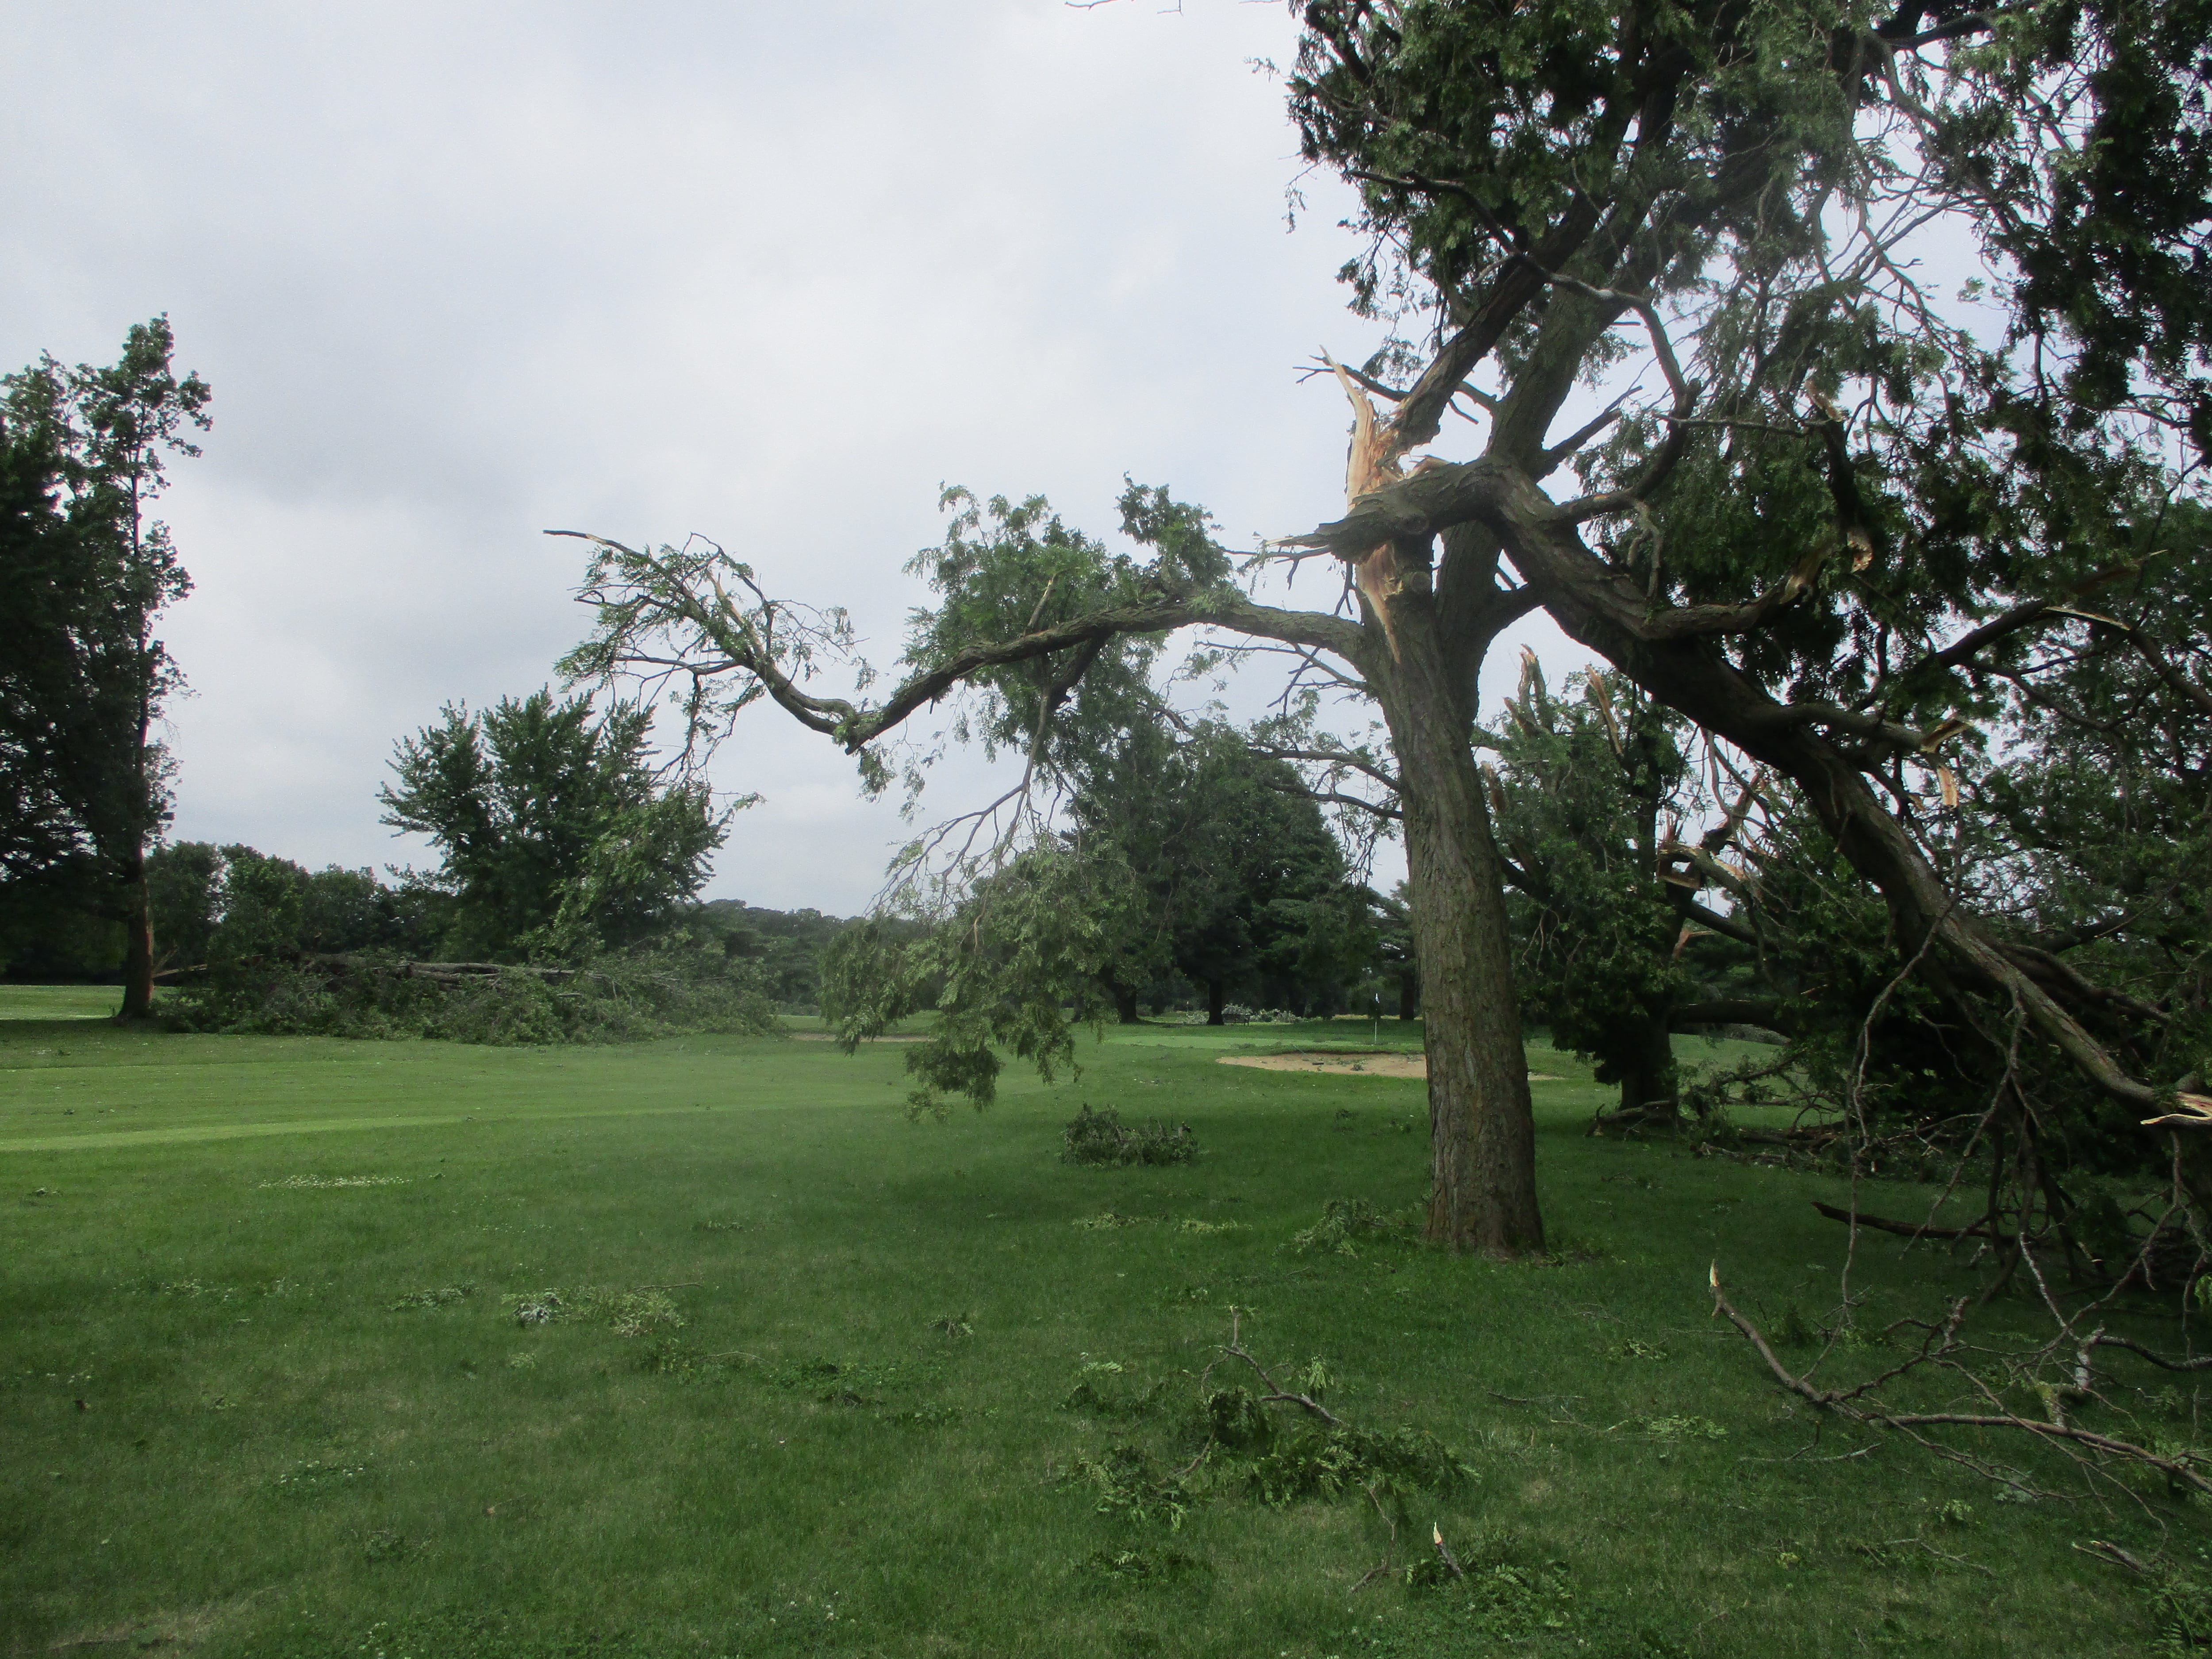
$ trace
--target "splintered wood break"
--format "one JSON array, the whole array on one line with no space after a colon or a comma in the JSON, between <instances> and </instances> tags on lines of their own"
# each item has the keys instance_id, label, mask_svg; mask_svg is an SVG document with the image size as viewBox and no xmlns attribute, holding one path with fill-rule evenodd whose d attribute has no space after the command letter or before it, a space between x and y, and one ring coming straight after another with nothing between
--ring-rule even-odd
<instances>
[{"instance_id":1,"label":"splintered wood break","mask_svg":"<svg viewBox=\"0 0 2212 1659\"><path fill-rule=\"evenodd\" d=\"M1354 416L1347 456L1346 492L1347 508L1365 496L1403 478L1395 423L1380 419L1370 395L1326 351L1322 356L1351 403ZM1404 586L1395 544L1387 540L1352 561L1355 581L1380 621L1395 659L1399 648L1389 601Z\"/></svg>"}]
</instances>

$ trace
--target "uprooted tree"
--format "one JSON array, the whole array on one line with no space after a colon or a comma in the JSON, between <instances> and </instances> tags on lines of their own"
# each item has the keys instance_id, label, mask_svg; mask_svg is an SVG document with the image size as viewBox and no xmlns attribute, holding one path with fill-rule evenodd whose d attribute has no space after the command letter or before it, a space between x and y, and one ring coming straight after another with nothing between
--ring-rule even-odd
<instances>
[{"instance_id":1,"label":"uprooted tree","mask_svg":"<svg viewBox=\"0 0 2212 1659\"><path fill-rule=\"evenodd\" d=\"M1477 669L1500 629L1540 605L1644 691L1797 791L1839 856L1881 896L1897 949L1940 1000L1960 1060L2023 1135L2026 1091L2070 1079L2135 1117L2212 1127L2200 1080L2203 1012L2103 986L2065 960L2062 945L1994 919L1949 877L1940 849L1960 756L2070 653L2100 650L2141 663L2133 693L2200 723L2211 700L2199 622L2157 605L2160 572L2199 554L2212 300L2202 246L2211 170L2204 0L2013 9L1639 4L1613 10L1313 0L1289 87L1306 155L1359 187L1369 248L1345 268L1358 313L1390 325L1387 344L1356 370L1329 365L1355 406L1346 518L1276 548L1333 555L1345 565L1352 616L1275 608L1239 588L1200 512L1133 488L1124 525L1146 556L1110 556L1026 507L967 519L929 567L942 603L917 624L896 689L876 700L809 689L850 642L839 618L773 600L719 547L640 550L599 538L585 592L599 623L568 664L578 676L673 677L702 741L763 695L890 775L875 750L912 714L964 685L982 694L990 734L1049 769L1060 721L1111 717L1170 630L1200 627L1285 648L1323 683L1373 700L1386 728L1425 1011L1435 1176L1427 1232L1436 1242L1511 1253L1540 1243L1531 1130L1498 858L1473 747ZM1968 256L1983 275L1958 296L1937 292L1914 262L1929 247ZM1413 459L1463 415L1472 459ZM2193 726L2180 764L2202 769L2203 731Z\"/></svg>"}]
</instances>

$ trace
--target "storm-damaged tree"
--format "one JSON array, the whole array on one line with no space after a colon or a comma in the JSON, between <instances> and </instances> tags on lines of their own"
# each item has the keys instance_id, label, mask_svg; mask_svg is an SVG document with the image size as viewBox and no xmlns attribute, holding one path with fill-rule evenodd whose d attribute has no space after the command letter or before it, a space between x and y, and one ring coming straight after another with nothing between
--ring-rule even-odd
<instances>
[{"instance_id":1,"label":"storm-damaged tree","mask_svg":"<svg viewBox=\"0 0 2212 1659\"><path fill-rule=\"evenodd\" d=\"M173 373L173 337L166 317L131 328L113 367L65 366L49 356L0 383L0 585L8 592L9 625L0 631L0 880L68 888L77 903L122 927L125 945L122 1018L142 1018L150 1012L154 966L146 874L148 848L170 815L167 766L154 726L182 677L154 631L160 614L190 589L165 525L149 516L164 486L167 457L199 453L185 432L208 427L209 387L195 375Z\"/></svg>"},{"instance_id":2,"label":"storm-damaged tree","mask_svg":"<svg viewBox=\"0 0 2212 1659\"><path fill-rule=\"evenodd\" d=\"M1765 798L1784 792L1735 771L1723 750L1618 675L1594 672L1571 676L1565 696L1552 694L1534 653L1524 650L1518 686L1495 722L1474 732L1506 879L1516 976L1524 1015L1558 1046L1595 1060L1597 1080L1620 1085L1620 1109L1600 1127L1658 1127L1680 1117L1680 1090L1672 1036L1727 1025L1795 1026L1805 1012L1800 1000L1775 994L1790 979L1774 971L1807 948L1780 921L1765 890L1769 865L1787 843L1774 837ZM1256 737L1269 755L1299 764L1308 793L1391 833L1402 816L1389 757L1316 726L1310 708L1263 723ZM1399 906L1376 894L1371 898L1388 928Z\"/></svg>"},{"instance_id":3,"label":"storm-damaged tree","mask_svg":"<svg viewBox=\"0 0 2212 1659\"><path fill-rule=\"evenodd\" d=\"M805 684L851 641L842 614L802 611L761 592L749 568L704 543L647 552L598 538L584 597L599 609L599 628L565 665L582 678L632 674L680 680L696 740L725 730L738 708L763 696L861 757L865 776L881 787L893 770L874 748L916 712L966 685L979 701L954 733L1023 749L1025 785L1039 774L1072 778L1076 760L1150 717L1154 697L1146 676L1169 631L1205 626L1282 644L1317 664L1325 653L1395 714L1407 775L1413 901L1425 992L1435 1179L1427 1231L1437 1242L1507 1253L1541 1247L1527 1084L1495 858L1467 740L1474 680L1452 681L1434 649L1433 608L1414 605L1422 623L1391 617L1411 588L1363 598L1360 619L1261 605L1238 588L1201 511L1134 485L1122 497L1123 528L1142 554L1115 553L1061 525L1040 501L976 503L961 495L945 544L915 561L940 598L913 626L899 685L880 702L817 696ZM1527 596L1496 589L1459 620L1472 650L1529 605ZM918 853L979 832L974 820L936 831Z\"/></svg>"},{"instance_id":4,"label":"storm-damaged tree","mask_svg":"<svg viewBox=\"0 0 2212 1659\"><path fill-rule=\"evenodd\" d=\"M1297 540L1350 568L1357 619L1261 605L1237 589L1198 513L1139 491L1125 506L1146 559L1093 557L1073 585L1023 551L939 575L942 605L917 629L899 685L878 701L821 696L808 686L847 636L758 591L748 568L707 546L651 553L599 540L586 596L600 615L574 672L677 675L703 737L759 695L864 757L913 713L966 684L1035 711L1034 750L1048 755L1054 713L1118 641L1200 625L1281 645L1378 706L1399 789L1427 1030L1434 1167L1430 1237L1504 1252L1539 1243L1529 1114L1498 856L1472 744L1477 667L1499 629L1538 605L1647 692L1797 787L1849 863L1882 893L1902 951L1941 983L1962 1025L2018 1013L2039 1045L2137 1114L2163 1115L2195 1087L2158 1024L2011 945L1953 890L1927 843L1950 772L1940 752L1997 708L1990 680L2096 592L2144 660L2197 687L2166 619L2124 615L2109 602L2161 548L2151 529L2212 427L2203 372L2212 300L2197 246L2205 218L2204 1L1997 12L1915 3L1889 13L1819 5L1636 5L1609 10L1313 0L1290 88L1307 155L1359 185L1372 248L1347 269L1360 309L1398 324L1393 345L1340 378L1356 406L1346 519ZM1984 342L1913 275L1912 246L1940 221L1976 239L2004 299ZM1570 402L1640 350L1650 367L1611 407L1577 424ZM1479 428L1474 459L1411 464L1457 408ZM1980 1052L1998 1066L2014 1048L1995 1031ZM1545 489L1572 461L1579 490Z\"/></svg>"},{"instance_id":5,"label":"storm-damaged tree","mask_svg":"<svg viewBox=\"0 0 2212 1659\"><path fill-rule=\"evenodd\" d=\"M1468 398L1485 416L1480 454L1382 485L1303 544L1341 554L1443 538L1437 605L1449 617L1462 574L1504 558L1561 626L1647 692L1795 787L1840 856L1881 896L1896 955L1938 998L1958 1053L2016 1137L2033 1133L2026 1093L2045 1088L2166 1127L2212 1122L2201 1081L2202 1030L2179 1010L2095 980L1962 888L1947 855L1959 753L2100 629L2142 672L2145 703L2184 714L2207 698L2203 617L2157 602L2190 499L2202 497L2212 413L2210 10L2200 0L2021 9L1633 8L1607 13L1322 1L1311 5L1292 97L1309 154L1360 184L1374 252L1350 270L1360 301L1403 325L1366 380L1396 406L1382 448L1394 455L1433 437L1448 400ZM1657 397L1629 392L1580 431L1553 438L1569 393L1641 349ZM1994 286L1934 292L1916 253L1974 251ZM1543 482L1572 460L1583 493L1547 493Z\"/></svg>"}]
</instances>

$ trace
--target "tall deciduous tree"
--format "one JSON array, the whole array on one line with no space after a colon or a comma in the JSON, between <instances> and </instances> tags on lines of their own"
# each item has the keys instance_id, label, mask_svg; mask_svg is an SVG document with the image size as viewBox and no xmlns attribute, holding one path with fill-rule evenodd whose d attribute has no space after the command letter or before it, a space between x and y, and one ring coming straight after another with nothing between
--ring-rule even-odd
<instances>
[{"instance_id":1,"label":"tall deciduous tree","mask_svg":"<svg viewBox=\"0 0 2212 1659\"><path fill-rule=\"evenodd\" d=\"M1142 901L1106 974L1124 1021L1133 1020L1137 994L1154 981L1176 972L1205 992L1211 1023L1219 1024L1231 995L1305 1012L1331 1002L1367 945L1364 896L1349 881L1344 855L1290 766L1255 750L1236 732L1215 722L1199 723L1178 743L1164 723L1144 722L1079 766L1070 810L1085 855L1126 861Z\"/></svg>"},{"instance_id":2,"label":"tall deciduous tree","mask_svg":"<svg viewBox=\"0 0 2212 1659\"><path fill-rule=\"evenodd\" d=\"M386 825L428 836L443 857L432 881L456 897L457 917L448 950L493 960L535 954L565 959L629 943L661 925L705 883L710 854L724 842L729 811L716 812L703 785L661 786L648 754L652 711L627 704L596 711L587 697L557 699L544 690L477 714L449 705L440 721L398 744L392 766L397 779L380 791Z\"/></svg>"},{"instance_id":3,"label":"tall deciduous tree","mask_svg":"<svg viewBox=\"0 0 2212 1659\"><path fill-rule=\"evenodd\" d=\"M155 630L161 612L190 589L165 525L149 517L172 454L198 455L185 432L208 427L209 387L195 375L173 373L173 337L166 317L131 328L116 365L66 367L51 357L5 380L0 406L0 582L9 594L10 625L0 633L0 870L8 880L73 883L89 903L125 927L126 945L122 1018L143 1017L150 1009L154 960L145 874L147 848L169 816L165 765L153 727L181 678Z\"/></svg>"},{"instance_id":4,"label":"tall deciduous tree","mask_svg":"<svg viewBox=\"0 0 2212 1659\"><path fill-rule=\"evenodd\" d=\"M1115 641L1205 626L1284 646L1376 703L1391 748L1426 1018L1432 1133L1431 1238L1504 1252L1540 1243L1531 1126L1497 848L1472 748L1477 667L1498 629L1539 605L1646 691L1796 785L1844 856L1882 893L1904 957L1939 979L2000 1070L2011 1015L2113 1100L2163 1115L2197 1079L2156 1073L2134 1018L2008 942L1952 888L1927 842L1946 744L1995 708L1987 668L2004 641L2057 627L2082 595L2124 580L2155 546L2142 538L2212 432L2212 284L2204 281L2207 0L2034 7L1635 4L1596 10L1406 0L1310 0L1290 98L1308 156L1358 183L1372 248L1346 268L1359 308L1397 325L1394 344L1340 380L1355 405L1346 517L1297 540L1350 568L1357 617L1277 609L1237 589L1199 513L1142 491L1124 503L1127 527L1150 556L1103 564L1079 598L1025 555L945 585L890 695L825 696L812 684L844 636L760 591L749 568L705 545L652 552L597 540L586 592L599 626L569 662L578 674L678 673L702 734L760 695L858 754L963 684L1031 686L1038 732ZM1942 220L1978 245L2007 303L1990 331L1961 325L1913 273L1911 242ZM1569 400L1641 349L1651 384L1577 427ZM2149 660L2202 691L2167 626L2127 623ZM1475 455L1413 464L1456 407L1475 422ZM1571 461L1577 487L1546 488Z\"/></svg>"},{"instance_id":5,"label":"tall deciduous tree","mask_svg":"<svg viewBox=\"0 0 2212 1659\"><path fill-rule=\"evenodd\" d=\"M1478 407L1482 453L1373 489L1341 520L1299 540L1356 559L1389 538L1445 541L1438 602L1499 553L1560 624L1647 691L1794 784L1828 838L1886 902L1899 956L1944 997L1966 1054L2024 1134L2026 1075L2051 1061L2136 1117L2212 1124L2199 1074L2168 1051L2160 1022L2019 936L1951 878L1943 850L1960 745L2005 710L2007 685L2045 678L2059 656L2034 647L2083 627L2116 629L2177 707L2203 698L2202 615L2142 615L2110 604L2143 580L2175 509L2202 493L2212 417L2212 293L2204 242L2212 220L2212 13L2201 0L2023 8L1628 7L1608 12L1316 0L1291 89L1308 154L1360 185L1374 251L1348 270L1358 303L1403 325L1367 381L1395 404L1384 447L1395 454L1432 439L1455 398ZM1635 348L1648 351L1656 398L1629 393L1582 429L1553 436L1569 392ZM1935 236L1978 249L1993 289L1934 292L1913 258ZM1572 460L1582 489L1555 497L1543 482Z\"/></svg>"}]
</instances>

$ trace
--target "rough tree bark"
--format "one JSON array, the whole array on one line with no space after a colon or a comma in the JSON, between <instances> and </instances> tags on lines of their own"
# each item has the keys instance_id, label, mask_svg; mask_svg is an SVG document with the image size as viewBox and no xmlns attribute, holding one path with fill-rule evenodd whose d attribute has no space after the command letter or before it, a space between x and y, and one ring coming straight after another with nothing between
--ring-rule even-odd
<instances>
[{"instance_id":1,"label":"rough tree bark","mask_svg":"<svg viewBox=\"0 0 2212 1659\"><path fill-rule=\"evenodd\" d=\"M1620 1073L1619 1112L1625 1117L1633 1114L1650 1124L1666 1124L1680 1121L1679 1086L1668 1022L1656 1019L1641 1022L1633 1034L1636 1044Z\"/></svg>"},{"instance_id":2,"label":"rough tree bark","mask_svg":"<svg viewBox=\"0 0 2212 1659\"><path fill-rule=\"evenodd\" d=\"M123 876L121 884L126 943L122 1003L116 1018L119 1020L143 1019L151 1017L155 965L155 955L150 920L150 906L144 854L142 848Z\"/></svg>"},{"instance_id":3,"label":"rough tree bark","mask_svg":"<svg viewBox=\"0 0 2212 1659\"><path fill-rule=\"evenodd\" d=\"M1396 551L1397 586L1381 597L1390 623L1385 648L1370 653L1366 678L1385 715L1400 776L1413 934L1422 987L1431 1128L1432 1175L1426 1232L1431 1242L1503 1255L1541 1249L1544 1233L1534 1187L1533 1121L1498 856L1472 744L1474 676L1451 660L1424 550L1402 544Z\"/></svg>"},{"instance_id":4,"label":"rough tree bark","mask_svg":"<svg viewBox=\"0 0 2212 1659\"><path fill-rule=\"evenodd\" d=\"M1125 1026L1136 1025L1141 1023L1137 994L1117 980L1109 977L1103 981L1115 1004L1118 1023Z\"/></svg>"}]
</instances>

